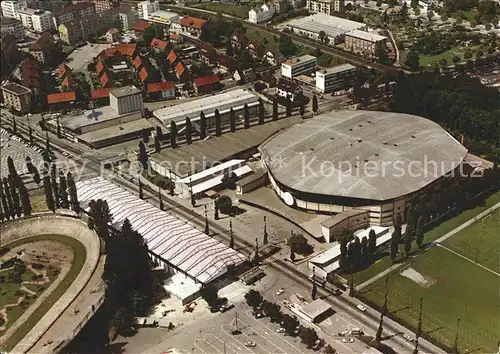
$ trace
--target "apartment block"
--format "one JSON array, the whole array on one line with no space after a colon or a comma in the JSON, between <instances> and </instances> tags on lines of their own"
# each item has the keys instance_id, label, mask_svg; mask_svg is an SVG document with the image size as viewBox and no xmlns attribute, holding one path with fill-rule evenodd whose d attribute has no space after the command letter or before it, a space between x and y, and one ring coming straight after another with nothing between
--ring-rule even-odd
<instances>
[{"instance_id":1,"label":"apartment block","mask_svg":"<svg viewBox=\"0 0 500 354\"><path fill-rule=\"evenodd\" d=\"M282 75L291 79L299 75L308 74L316 70L317 62L317 58L311 55L305 55L300 57L289 60L281 64Z\"/></svg>"},{"instance_id":2,"label":"apartment block","mask_svg":"<svg viewBox=\"0 0 500 354\"><path fill-rule=\"evenodd\" d=\"M160 10L159 1L157 0L146 0L148 1L143 1L137 4L138 15L140 20L141 19L148 20L149 18L149 14Z\"/></svg>"},{"instance_id":3,"label":"apartment block","mask_svg":"<svg viewBox=\"0 0 500 354\"><path fill-rule=\"evenodd\" d=\"M26 0L21 0L23 1L1 1L1 7L3 16L9 18L16 18L16 14L19 9L26 8L27 4Z\"/></svg>"},{"instance_id":4,"label":"apartment block","mask_svg":"<svg viewBox=\"0 0 500 354\"><path fill-rule=\"evenodd\" d=\"M2 36L9 34L14 36L17 40L24 37L24 28L21 21L18 20L14 18L10 18L6 17L7 18L2 18L0 22L1 26L1 32L0 32Z\"/></svg>"},{"instance_id":5,"label":"apartment block","mask_svg":"<svg viewBox=\"0 0 500 354\"><path fill-rule=\"evenodd\" d=\"M54 50L54 40L52 35L48 32L44 32L35 43L32 44L29 51L34 57L36 59L41 63L46 63L51 61Z\"/></svg>"},{"instance_id":6,"label":"apartment block","mask_svg":"<svg viewBox=\"0 0 500 354\"><path fill-rule=\"evenodd\" d=\"M52 14L54 26L56 28L58 28L60 24L78 19L79 18L87 17L96 14L96 9L94 3L84 2L80 2L82 3L72 4L55 9Z\"/></svg>"},{"instance_id":7,"label":"apartment block","mask_svg":"<svg viewBox=\"0 0 500 354\"><path fill-rule=\"evenodd\" d=\"M344 10L344 0L306 0L306 8L312 13L321 13L325 14L330 15L334 14L336 12L340 12Z\"/></svg>"},{"instance_id":8,"label":"apartment block","mask_svg":"<svg viewBox=\"0 0 500 354\"><path fill-rule=\"evenodd\" d=\"M378 59L381 50L385 50L387 38L378 34L359 30L355 30L345 34L345 44L344 49L360 55L366 58L373 59Z\"/></svg>"},{"instance_id":9,"label":"apartment block","mask_svg":"<svg viewBox=\"0 0 500 354\"><path fill-rule=\"evenodd\" d=\"M345 64L337 66L331 68L320 70L316 72L316 87L320 92L325 93L347 88L351 86L353 82L356 67L350 64Z\"/></svg>"},{"instance_id":10,"label":"apartment block","mask_svg":"<svg viewBox=\"0 0 500 354\"><path fill-rule=\"evenodd\" d=\"M42 10L28 8L24 8L17 11L17 17L22 23L24 27L30 30L40 33L53 29L52 15L50 11Z\"/></svg>"},{"instance_id":11,"label":"apartment block","mask_svg":"<svg viewBox=\"0 0 500 354\"><path fill-rule=\"evenodd\" d=\"M32 92L30 89L16 83L10 83L10 82L2 86L2 92L4 103L6 107L12 107L16 111L25 114L29 112L31 106L32 98Z\"/></svg>"}]
</instances>

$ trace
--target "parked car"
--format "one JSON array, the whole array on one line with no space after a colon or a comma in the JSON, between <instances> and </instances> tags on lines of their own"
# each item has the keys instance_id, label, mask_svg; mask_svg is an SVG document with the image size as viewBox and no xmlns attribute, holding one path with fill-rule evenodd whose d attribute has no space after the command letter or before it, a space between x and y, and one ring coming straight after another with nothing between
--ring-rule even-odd
<instances>
[{"instance_id":1,"label":"parked car","mask_svg":"<svg viewBox=\"0 0 500 354\"><path fill-rule=\"evenodd\" d=\"M284 333L286 330L282 327L281 327L277 329L277 333Z\"/></svg>"},{"instance_id":2,"label":"parked car","mask_svg":"<svg viewBox=\"0 0 500 354\"><path fill-rule=\"evenodd\" d=\"M350 334L350 331L349 330L345 330L343 331L338 333L339 336L346 336Z\"/></svg>"},{"instance_id":3,"label":"parked car","mask_svg":"<svg viewBox=\"0 0 500 354\"><path fill-rule=\"evenodd\" d=\"M243 344L247 347L251 347L252 348L256 346L256 345L255 343L250 341L251 342L245 342L245 344Z\"/></svg>"},{"instance_id":4,"label":"parked car","mask_svg":"<svg viewBox=\"0 0 500 354\"><path fill-rule=\"evenodd\" d=\"M284 289L282 288L281 288L277 291L276 295L280 295L284 293Z\"/></svg>"},{"instance_id":5,"label":"parked car","mask_svg":"<svg viewBox=\"0 0 500 354\"><path fill-rule=\"evenodd\" d=\"M409 342L413 342L414 340L414 338L408 334L404 334L403 337L403 338Z\"/></svg>"},{"instance_id":6,"label":"parked car","mask_svg":"<svg viewBox=\"0 0 500 354\"><path fill-rule=\"evenodd\" d=\"M342 341L344 343L354 343L355 340L352 338L343 338Z\"/></svg>"},{"instance_id":7,"label":"parked car","mask_svg":"<svg viewBox=\"0 0 500 354\"><path fill-rule=\"evenodd\" d=\"M352 335L362 335L364 334L363 330L355 328L350 330L349 329L349 334Z\"/></svg>"},{"instance_id":8,"label":"parked car","mask_svg":"<svg viewBox=\"0 0 500 354\"><path fill-rule=\"evenodd\" d=\"M367 310L366 307L360 304L358 304L357 307L360 311L365 312Z\"/></svg>"},{"instance_id":9,"label":"parked car","mask_svg":"<svg viewBox=\"0 0 500 354\"><path fill-rule=\"evenodd\" d=\"M234 304L224 304L226 305L222 305L219 310L220 310L221 313L223 313L229 310L234 307Z\"/></svg>"}]
</instances>

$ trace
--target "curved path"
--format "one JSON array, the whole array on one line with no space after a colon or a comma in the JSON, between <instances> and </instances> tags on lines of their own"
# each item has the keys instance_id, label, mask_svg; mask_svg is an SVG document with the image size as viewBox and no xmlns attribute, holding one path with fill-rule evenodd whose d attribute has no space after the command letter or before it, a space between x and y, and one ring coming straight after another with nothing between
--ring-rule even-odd
<instances>
[{"instance_id":1,"label":"curved path","mask_svg":"<svg viewBox=\"0 0 500 354\"><path fill-rule=\"evenodd\" d=\"M11 242L35 236L50 234L60 235L70 237L79 241L86 248L86 259L80 272L69 288L31 329L23 339L10 353L24 353L30 350L73 301L86 286L95 270L99 260L100 254L100 243L98 237L93 231L89 230L85 223L79 219L71 217L54 214L44 214L21 219L1 225L0 229L1 241L2 244L7 244ZM8 330L3 337L6 338L16 331L18 328L28 320L31 314L43 300L42 295Z\"/></svg>"}]
</instances>

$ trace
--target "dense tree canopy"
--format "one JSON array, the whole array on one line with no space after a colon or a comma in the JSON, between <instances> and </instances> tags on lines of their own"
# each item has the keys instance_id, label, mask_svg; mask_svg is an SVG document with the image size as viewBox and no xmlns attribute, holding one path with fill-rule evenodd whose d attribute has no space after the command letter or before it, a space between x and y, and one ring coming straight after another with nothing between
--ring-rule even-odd
<instances>
[{"instance_id":1,"label":"dense tree canopy","mask_svg":"<svg viewBox=\"0 0 500 354\"><path fill-rule=\"evenodd\" d=\"M499 119L500 115L500 92L495 88L489 88L480 83L478 79L472 78L466 75L459 75L454 77L450 74L438 75L433 72L426 72L417 76L407 77L401 77L398 81L398 87L393 96L391 107L393 111L419 115L430 119L447 129L459 139L462 133L465 138L465 145L473 152L479 154L487 154L491 159L498 155L498 138L500 131Z\"/></svg>"}]
</instances>

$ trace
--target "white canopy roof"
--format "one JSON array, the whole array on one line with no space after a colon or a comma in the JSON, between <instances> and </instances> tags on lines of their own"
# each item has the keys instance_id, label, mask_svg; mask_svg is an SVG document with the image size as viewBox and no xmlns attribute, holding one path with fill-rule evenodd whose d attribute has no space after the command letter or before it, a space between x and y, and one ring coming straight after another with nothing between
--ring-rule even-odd
<instances>
[{"instance_id":1,"label":"white canopy roof","mask_svg":"<svg viewBox=\"0 0 500 354\"><path fill-rule=\"evenodd\" d=\"M76 186L81 207L88 211L88 205L91 200L103 199L107 201L110 211L113 216L113 226L120 228L124 220L128 218L133 228L139 232L147 243L150 251L167 261L175 267L185 272L192 277L203 283L207 283L224 274L229 266L237 266L248 259L244 256L181 220L160 210L143 200L108 181L101 177L97 177L88 180L76 182Z\"/></svg>"}]
</instances>

